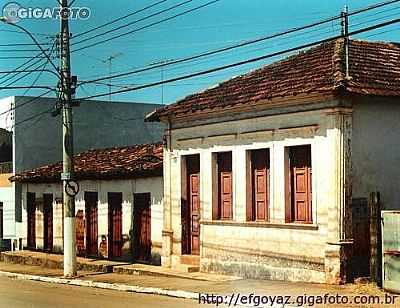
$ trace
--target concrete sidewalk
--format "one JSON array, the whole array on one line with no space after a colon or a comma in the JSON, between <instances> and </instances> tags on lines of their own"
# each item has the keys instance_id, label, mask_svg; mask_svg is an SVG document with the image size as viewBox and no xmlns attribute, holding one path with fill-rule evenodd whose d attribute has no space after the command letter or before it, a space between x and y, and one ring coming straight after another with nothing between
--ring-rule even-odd
<instances>
[{"instance_id":1,"label":"concrete sidewalk","mask_svg":"<svg viewBox=\"0 0 400 308\"><path fill-rule=\"evenodd\" d=\"M347 296L351 298L357 295L373 295L384 299L385 293L372 284L349 284L342 286L296 282L273 281L244 279L237 277L205 273L187 273L152 265L136 264L130 264L105 260L78 258L78 277L74 279L64 279L62 268L62 255L49 254L38 252L20 251L18 252L8 252L0 254L0 274L11 278L92 287L141 293L147 293L194 299L198 301L200 296L208 294L220 295L224 297L228 303L232 294L248 295L255 294L262 296L291 296L295 307L299 307L296 299L305 296L320 296L325 294ZM329 305L329 307L382 307L382 305L345 305ZM400 307L400 300L396 304L387 307ZM268 305L264 307L281 307L283 306L273 306ZM323 305L319 307L327 307Z\"/></svg>"},{"instance_id":2,"label":"concrete sidewalk","mask_svg":"<svg viewBox=\"0 0 400 308\"><path fill-rule=\"evenodd\" d=\"M223 281L236 280L241 278L232 276L212 274L196 272L185 272L153 265L111 261L103 259L96 259L77 257L77 267L79 271L90 272L116 273L130 275L136 275L157 276L168 277L185 278L194 280L209 281ZM9 264L32 265L52 269L63 269L63 256L59 254L51 254L40 252L24 250L26 251L2 252L0 254L0 261Z\"/></svg>"},{"instance_id":3,"label":"concrete sidewalk","mask_svg":"<svg viewBox=\"0 0 400 308\"><path fill-rule=\"evenodd\" d=\"M142 293L162 295L183 298L193 299L198 307L199 295L211 294L224 296L229 301L231 294L239 294L244 295L255 294L263 296L285 296L290 295L293 303L284 307L300 307L296 302L296 298L306 295L320 296L328 293L332 295L345 295L351 298L357 295L376 295L384 299L385 293L372 285L356 285L350 284L343 286L334 286L321 284L295 283L279 281L272 281L243 279L219 281L209 281L175 277L140 275L131 275L112 273L79 271L77 279L62 279L63 272L59 269L50 269L38 266L0 263L0 275L16 279L33 280L51 283L56 283L115 290ZM329 307L380 307L384 305L329 305ZM282 305L267 305L263 307L283 307ZM399 303L387 307L400 307ZM244 307L254 307L253 304ZM328 307L316 305L315 307Z\"/></svg>"}]
</instances>

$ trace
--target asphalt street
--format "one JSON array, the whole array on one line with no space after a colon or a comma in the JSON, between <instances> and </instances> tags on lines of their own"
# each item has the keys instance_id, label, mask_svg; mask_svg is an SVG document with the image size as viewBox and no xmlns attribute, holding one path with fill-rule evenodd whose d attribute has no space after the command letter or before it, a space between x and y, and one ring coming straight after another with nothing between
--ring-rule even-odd
<instances>
[{"instance_id":1,"label":"asphalt street","mask_svg":"<svg viewBox=\"0 0 400 308\"><path fill-rule=\"evenodd\" d=\"M125 308L132 307L139 308L156 307L171 307L176 308L197 307L199 306L196 301L153 295L107 290L98 289L86 287L80 287L52 284L40 282L15 280L10 278L0 277L0 308L56 308L60 307L89 308L103 308L109 307L116 308L121 307Z\"/></svg>"}]
</instances>

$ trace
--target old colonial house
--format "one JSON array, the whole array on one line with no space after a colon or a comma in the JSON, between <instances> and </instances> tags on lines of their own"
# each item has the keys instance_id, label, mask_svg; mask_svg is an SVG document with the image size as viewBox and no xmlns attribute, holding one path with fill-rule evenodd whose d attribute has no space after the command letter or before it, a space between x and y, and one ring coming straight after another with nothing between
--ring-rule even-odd
<instances>
[{"instance_id":1,"label":"old colonial house","mask_svg":"<svg viewBox=\"0 0 400 308\"><path fill-rule=\"evenodd\" d=\"M190 95L175 103L158 109L147 116L147 120L164 122L168 125L164 155L164 215L162 264L168 267L186 263L199 263L201 271L227 273L250 277L335 283L343 283L351 277L355 256L365 253L360 260L368 260L368 251L358 251L357 239L369 236L353 226L360 212L369 212L365 201L371 191L380 190L384 209L398 209L400 205L400 137L400 48L397 44L350 40L347 54L344 40L336 40L321 45L221 83L200 93ZM352 215L352 208L355 204L362 209Z\"/></svg>"},{"instance_id":2,"label":"old colonial house","mask_svg":"<svg viewBox=\"0 0 400 308\"><path fill-rule=\"evenodd\" d=\"M161 144L145 144L125 147L91 150L76 155L74 159L76 180L79 184L80 190L76 197L76 244L78 254L82 256L101 257L112 259L144 261L159 264L160 260L162 238L163 200L163 165ZM63 164L60 162L17 174L11 180L20 183L22 191L22 240L24 248L49 252L63 252L63 186L60 180Z\"/></svg>"}]
</instances>

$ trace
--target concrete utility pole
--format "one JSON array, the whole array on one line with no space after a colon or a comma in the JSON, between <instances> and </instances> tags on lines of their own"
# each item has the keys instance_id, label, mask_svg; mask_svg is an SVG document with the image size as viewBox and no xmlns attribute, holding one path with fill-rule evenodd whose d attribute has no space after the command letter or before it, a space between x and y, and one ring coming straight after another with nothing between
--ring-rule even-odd
<instances>
[{"instance_id":1,"label":"concrete utility pole","mask_svg":"<svg viewBox=\"0 0 400 308\"><path fill-rule=\"evenodd\" d=\"M71 79L70 56L70 39L68 10L68 0L62 0L61 5L61 24L60 43L61 47L60 64L61 86L61 91L60 96L62 104L63 146L63 172L61 178L63 182L63 197L64 219L64 277L73 277L77 275L76 252L75 207L75 197L67 193L66 187L74 177L73 154L73 131L72 120L71 91Z\"/></svg>"}]
</instances>

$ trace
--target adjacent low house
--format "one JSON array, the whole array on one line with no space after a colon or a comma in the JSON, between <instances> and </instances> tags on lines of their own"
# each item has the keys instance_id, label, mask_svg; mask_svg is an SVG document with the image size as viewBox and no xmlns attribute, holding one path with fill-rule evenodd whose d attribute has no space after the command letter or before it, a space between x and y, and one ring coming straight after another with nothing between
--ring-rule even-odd
<instances>
[{"instance_id":1,"label":"adjacent low house","mask_svg":"<svg viewBox=\"0 0 400 308\"><path fill-rule=\"evenodd\" d=\"M78 255L121 260L137 260L160 265L160 258L162 242L163 198L163 147L158 143L87 151L74 156L75 178L81 188L76 197L76 240ZM60 180L63 164L60 162L17 174L11 180L20 183L22 192L22 240L24 248L49 252L63 252L63 186Z\"/></svg>"},{"instance_id":2,"label":"adjacent low house","mask_svg":"<svg viewBox=\"0 0 400 308\"><path fill-rule=\"evenodd\" d=\"M20 96L13 96L0 99L0 177L6 177L35 168L62 160L62 115L54 117L51 113L59 103L58 98ZM108 101L80 100L78 106L74 107L74 150L78 153L92 149L126 146L133 144L139 144L161 142L163 133L163 126L157 123L144 123L144 118L147 113L161 105L143 103ZM0 246L12 247L10 249L21 249L23 233L21 198L21 188L18 183L0 182L0 202L3 206L3 218L0 223L3 231L0 238ZM3 134L10 137L5 145Z\"/></svg>"},{"instance_id":3,"label":"adjacent low house","mask_svg":"<svg viewBox=\"0 0 400 308\"><path fill-rule=\"evenodd\" d=\"M280 61L231 79L205 91L188 96L178 102L158 109L147 116L147 121L161 121L168 125L164 155L164 215L162 264L168 267L190 262L198 262L202 271L234 274L247 277L335 283L344 283L354 276L354 269L363 264L366 276L369 270L368 228L359 228L361 219L368 219L367 199L370 192L379 191L384 209L399 209L400 205L400 103L400 48L398 44L350 40L346 49L346 41L340 39L323 44Z\"/></svg>"}]
</instances>

